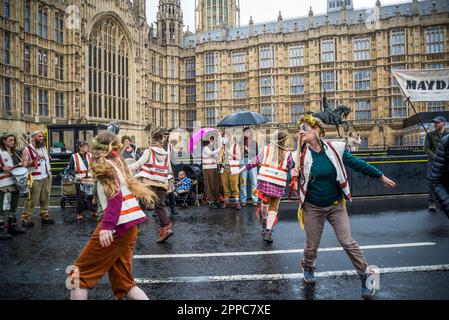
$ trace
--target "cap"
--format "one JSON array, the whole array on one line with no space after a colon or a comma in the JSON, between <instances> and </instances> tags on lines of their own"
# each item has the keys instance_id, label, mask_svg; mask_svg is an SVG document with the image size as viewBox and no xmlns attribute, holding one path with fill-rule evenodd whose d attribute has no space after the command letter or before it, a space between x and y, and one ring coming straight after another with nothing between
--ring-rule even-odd
<instances>
[{"instance_id":1,"label":"cap","mask_svg":"<svg viewBox=\"0 0 449 320\"><path fill-rule=\"evenodd\" d=\"M446 118L442 116L438 116L436 117L430 122L435 123L447 122Z\"/></svg>"}]
</instances>

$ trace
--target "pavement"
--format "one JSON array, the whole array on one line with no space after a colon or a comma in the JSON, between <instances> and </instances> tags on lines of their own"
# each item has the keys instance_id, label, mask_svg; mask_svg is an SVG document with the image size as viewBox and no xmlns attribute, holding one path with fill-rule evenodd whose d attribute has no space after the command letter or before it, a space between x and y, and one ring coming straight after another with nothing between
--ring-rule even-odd
<instances>
[{"instance_id":1,"label":"pavement","mask_svg":"<svg viewBox=\"0 0 449 320\"><path fill-rule=\"evenodd\" d=\"M299 265L306 234L300 230L296 215L297 203L285 201L281 204L279 222L274 233L274 241L271 245L262 240L261 227L255 215L255 210L251 205L239 211L233 209L213 210L206 207L193 207L183 210L175 218L174 236L163 244L156 244L158 224L153 216L140 226L140 232L134 253L133 272L136 281L152 300L166 300L360 300L361 284L348 257L341 248L330 225L326 224L321 243L316 272L318 280L316 285L304 285ZM399 197L355 199L348 207L353 237L362 248L369 263L379 268L380 287L375 299L380 300L449 299L449 219L441 212L429 213L426 208L426 197L417 195ZM53 226L41 225L38 218L38 210L34 211L35 226L24 235L15 236L13 240L0 242L0 299L68 299L69 293L65 286L66 277L65 269L75 261L96 226L96 220L88 216L84 222L76 221L74 208L60 209L57 205L58 199L53 199L52 214L56 221ZM106 276L90 293L89 299L114 300Z\"/></svg>"}]
</instances>

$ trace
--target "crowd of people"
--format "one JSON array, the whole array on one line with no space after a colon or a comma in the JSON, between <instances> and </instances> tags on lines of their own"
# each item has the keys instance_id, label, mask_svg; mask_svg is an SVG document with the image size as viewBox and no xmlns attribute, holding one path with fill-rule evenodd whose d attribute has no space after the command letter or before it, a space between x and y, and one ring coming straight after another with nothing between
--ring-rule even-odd
<instances>
[{"instance_id":1,"label":"crowd of people","mask_svg":"<svg viewBox=\"0 0 449 320\"><path fill-rule=\"evenodd\" d=\"M352 200L345 166L380 181L387 188L394 188L396 183L384 175L380 170L351 154L345 142L325 140L325 128L320 119L305 114L299 121L298 149L293 153L286 147L290 135L283 131L276 132L260 150L250 128L243 132L243 146L238 143L236 136L229 132L224 133L219 146L216 135L205 135L202 139L202 166L206 200L211 209L232 208L239 210L248 204L249 196L261 223L263 240L269 243L273 242L273 232L278 221L280 200L287 187L298 192L298 218L306 237L303 257L301 264L305 282L314 284L317 254L325 222L329 220L338 240L350 259L362 281L362 297L372 297L375 293L374 287L367 284L373 279L373 273L357 243L352 237L345 203ZM147 148L141 153L126 135L120 141L118 136L108 131L100 133L92 140L92 154L86 141L79 141L78 152L72 155L68 171L75 176L77 197L76 218L83 221L86 209L99 221L97 228L74 264L71 277L78 277L80 285L71 291L72 299L87 299L88 290L95 286L104 274L108 273L113 292L120 299L147 299L146 294L136 286L131 273L132 252L138 235L138 226L147 219L146 210L152 209L160 222L157 243L163 243L174 234L173 215L177 214L175 198L191 191L192 181L184 170L178 173L178 183L173 182L172 149L167 131L159 129L152 133ZM49 155L44 143L43 132L37 131L32 134L32 141L19 157L16 151L16 136L8 131L2 135L0 141L0 239L9 239L12 235L25 233L24 229L33 227L32 213L35 205L39 203L41 224L54 224L48 209L52 178ZM444 131L445 118L437 117L434 121L436 129L426 140L426 151L433 162L429 175L434 192L430 201L440 200L442 209L448 212L449 206L448 178L449 140ZM20 166L28 168L31 182L20 224L16 217L19 192L11 173L13 169ZM91 197L84 196L82 185L95 178L95 187ZM4 208L5 199L9 195L9 208Z\"/></svg>"}]
</instances>

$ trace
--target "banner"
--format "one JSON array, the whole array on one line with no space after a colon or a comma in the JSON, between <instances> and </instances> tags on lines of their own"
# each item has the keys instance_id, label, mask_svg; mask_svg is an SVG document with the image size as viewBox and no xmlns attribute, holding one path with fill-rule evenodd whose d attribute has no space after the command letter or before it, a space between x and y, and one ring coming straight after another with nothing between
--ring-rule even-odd
<instances>
[{"instance_id":1,"label":"banner","mask_svg":"<svg viewBox=\"0 0 449 320\"><path fill-rule=\"evenodd\" d=\"M392 72L396 79L404 95L412 101L449 101L449 69L434 69L430 70L393 70Z\"/></svg>"}]
</instances>

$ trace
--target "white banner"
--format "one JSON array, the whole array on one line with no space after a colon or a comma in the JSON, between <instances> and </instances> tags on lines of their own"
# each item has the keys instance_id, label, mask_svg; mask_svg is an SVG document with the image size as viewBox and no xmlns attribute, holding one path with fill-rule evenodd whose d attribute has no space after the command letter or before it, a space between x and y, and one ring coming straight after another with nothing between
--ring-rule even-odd
<instances>
[{"instance_id":1,"label":"white banner","mask_svg":"<svg viewBox=\"0 0 449 320\"><path fill-rule=\"evenodd\" d=\"M431 70L396 70L392 71L404 95L412 101L449 101L449 69L433 69Z\"/></svg>"}]
</instances>

